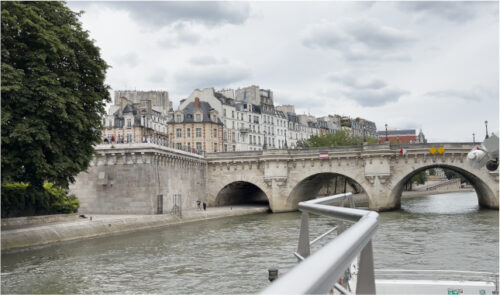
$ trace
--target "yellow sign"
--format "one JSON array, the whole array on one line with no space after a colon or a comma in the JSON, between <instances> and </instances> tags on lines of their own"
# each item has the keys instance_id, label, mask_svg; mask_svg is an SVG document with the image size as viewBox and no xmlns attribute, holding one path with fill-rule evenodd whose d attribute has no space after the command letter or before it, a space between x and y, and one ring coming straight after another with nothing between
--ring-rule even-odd
<instances>
[{"instance_id":1,"label":"yellow sign","mask_svg":"<svg viewBox=\"0 0 500 295\"><path fill-rule=\"evenodd\" d=\"M435 147L431 147L429 150L430 153L434 155L436 152L437 151Z\"/></svg>"},{"instance_id":2,"label":"yellow sign","mask_svg":"<svg viewBox=\"0 0 500 295\"><path fill-rule=\"evenodd\" d=\"M438 151L438 153L442 155L445 151L446 150L442 147L439 147L437 151Z\"/></svg>"}]
</instances>

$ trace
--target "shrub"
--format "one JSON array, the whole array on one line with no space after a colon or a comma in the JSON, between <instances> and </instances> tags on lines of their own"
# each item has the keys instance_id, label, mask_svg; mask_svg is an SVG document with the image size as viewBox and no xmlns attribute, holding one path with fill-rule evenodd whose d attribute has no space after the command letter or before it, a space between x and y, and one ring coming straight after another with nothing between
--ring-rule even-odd
<instances>
[{"instance_id":1,"label":"shrub","mask_svg":"<svg viewBox=\"0 0 500 295\"><path fill-rule=\"evenodd\" d=\"M78 199L73 195L67 195L66 191L62 188L53 186L51 183L46 183L41 191L25 183L11 183L7 184L2 184L1 198L2 202L1 207L2 217L13 217L39 215L65 213L72 213L77 212L79 205Z\"/></svg>"}]
</instances>

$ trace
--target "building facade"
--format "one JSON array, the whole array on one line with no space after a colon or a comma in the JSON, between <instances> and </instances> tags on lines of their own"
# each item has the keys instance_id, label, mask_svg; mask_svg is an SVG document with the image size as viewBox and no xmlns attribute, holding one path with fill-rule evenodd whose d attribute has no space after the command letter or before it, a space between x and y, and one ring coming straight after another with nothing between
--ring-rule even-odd
<instances>
[{"instance_id":1,"label":"building facade","mask_svg":"<svg viewBox=\"0 0 500 295\"><path fill-rule=\"evenodd\" d=\"M421 129L418 136L415 129L408 129L406 130L396 130L378 131L377 133L380 143L385 143L388 141L392 143L404 144L423 143L428 143Z\"/></svg>"},{"instance_id":2,"label":"building facade","mask_svg":"<svg viewBox=\"0 0 500 295\"><path fill-rule=\"evenodd\" d=\"M195 153L210 152L220 152L223 148L223 124L216 109L215 109L207 102L201 101L196 97L194 101L189 103L183 108L171 113L169 117L168 126L168 130L170 141L170 146L177 149Z\"/></svg>"},{"instance_id":3,"label":"building facade","mask_svg":"<svg viewBox=\"0 0 500 295\"><path fill-rule=\"evenodd\" d=\"M103 137L101 141L105 144L114 144L137 143L148 142L166 146L168 143L168 133L167 124L168 118L166 114L163 114L153 109L151 100L142 100L138 103L133 102L124 97L120 97L120 106L111 107L109 114L103 117L103 123L104 129L102 133Z\"/></svg>"}]
</instances>

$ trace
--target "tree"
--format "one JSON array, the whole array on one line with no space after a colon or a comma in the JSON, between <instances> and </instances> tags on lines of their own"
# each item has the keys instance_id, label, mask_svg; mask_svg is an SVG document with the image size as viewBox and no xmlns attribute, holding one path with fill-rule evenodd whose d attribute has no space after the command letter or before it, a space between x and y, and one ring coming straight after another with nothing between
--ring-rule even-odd
<instances>
[{"instance_id":1,"label":"tree","mask_svg":"<svg viewBox=\"0 0 500 295\"><path fill-rule=\"evenodd\" d=\"M425 171L422 171L412 176L410 180L406 183L406 186L408 190L412 190L413 186L413 183L416 183L421 185L426 183L427 179L427 175Z\"/></svg>"},{"instance_id":2,"label":"tree","mask_svg":"<svg viewBox=\"0 0 500 295\"><path fill-rule=\"evenodd\" d=\"M64 2L9 2L1 1L2 18L1 23L1 59L2 129L1 133L2 151L2 183L15 182L27 182L34 188L41 189L45 181L51 182L59 186L66 187L80 171L86 170L94 153L93 145L100 142L102 125L101 117L104 113L105 102L110 101L109 86L104 84L106 70L108 66L100 56L99 50L90 39L87 32L83 31L78 19L81 13L75 13L66 7Z\"/></svg>"},{"instance_id":3,"label":"tree","mask_svg":"<svg viewBox=\"0 0 500 295\"><path fill-rule=\"evenodd\" d=\"M320 136L315 135L311 136L308 140L301 140L297 142L297 146L302 148L313 147L325 147L346 146L359 145L363 143L363 138L351 135L348 130L339 130L332 134L328 134ZM378 142L376 138L366 137L368 144L373 144Z\"/></svg>"}]
</instances>

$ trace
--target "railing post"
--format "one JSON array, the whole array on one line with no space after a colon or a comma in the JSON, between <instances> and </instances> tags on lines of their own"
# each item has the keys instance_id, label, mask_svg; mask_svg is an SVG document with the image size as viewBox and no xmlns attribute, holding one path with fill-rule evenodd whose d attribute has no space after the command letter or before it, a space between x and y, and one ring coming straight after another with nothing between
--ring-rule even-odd
<instances>
[{"instance_id":1,"label":"railing post","mask_svg":"<svg viewBox=\"0 0 500 295\"><path fill-rule=\"evenodd\" d=\"M298 248L297 253L301 255L302 257L306 258L310 255L310 251L309 230L309 220L308 216L309 216L308 212L302 212L301 219L301 225L299 239Z\"/></svg>"},{"instance_id":2,"label":"railing post","mask_svg":"<svg viewBox=\"0 0 500 295\"><path fill-rule=\"evenodd\" d=\"M373 257L372 242L370 241L364 248L361 252L359 263L358 272L356 291L356 294L375 294L376 292L375 286L374 267Z\"/></svg>"}]
</instances>

